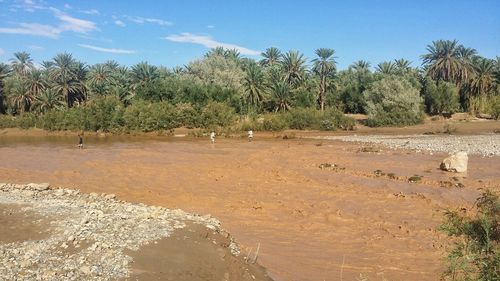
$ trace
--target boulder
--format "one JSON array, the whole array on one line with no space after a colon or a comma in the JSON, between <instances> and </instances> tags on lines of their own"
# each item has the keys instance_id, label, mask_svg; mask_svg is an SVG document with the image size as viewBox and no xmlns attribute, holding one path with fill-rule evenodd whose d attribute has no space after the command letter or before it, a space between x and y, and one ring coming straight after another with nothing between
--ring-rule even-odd
<instances>
[{"instance_id":1,"label":"boulder","mask_svg":"<svg viewBox=\"0 0 500 281\"><path fill-rule=\"evenodd\" d=\"M442 170L456 172L466 172L467 170L468 160L468 156L466 152L461 151L451 155L444 159L441 164L440 167Z\"/></svg>"}]
</instances>

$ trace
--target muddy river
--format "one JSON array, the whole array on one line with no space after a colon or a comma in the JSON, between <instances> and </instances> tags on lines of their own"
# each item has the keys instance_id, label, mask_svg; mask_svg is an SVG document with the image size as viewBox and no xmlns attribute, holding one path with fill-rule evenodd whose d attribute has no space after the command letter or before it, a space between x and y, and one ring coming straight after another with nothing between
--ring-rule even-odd
<instances>
[{"instance_id":1,"label":"muddy river","mask_svg":"<svg viewBox=\"0 0 500 281\"><path fill-rule=\"evenodd\" d=\"M54 186L77 188L85 192L115 193L119 199L181 209L217 217L242 246L243 254L254 253L260 242L258 262L267 268L271 276L277 280L354 280L365 277L371 280L439 280L449 239L435 229L442 222L444 209L464 207L469 210L482 187L500 185L500 157L486 158L470 156L468 174L451 174L439 170L438 166L445 154L430 154L405 151L393 151L379 147L362 148L370 145L327 141L294 139L286 140L270 137L249 143L244 138L228 139L219 138L214 146L207 140L170 137L86 137L83 151L76 148L78 140L75 136L0 136L0 182L26 183L31 182L49 182ZM419 174L421 181L409 184L408 178ZM318 168L322 163L335 164L329 167ZM466 187L456 188L457 182Z\"/></svg>"}]
</instances>

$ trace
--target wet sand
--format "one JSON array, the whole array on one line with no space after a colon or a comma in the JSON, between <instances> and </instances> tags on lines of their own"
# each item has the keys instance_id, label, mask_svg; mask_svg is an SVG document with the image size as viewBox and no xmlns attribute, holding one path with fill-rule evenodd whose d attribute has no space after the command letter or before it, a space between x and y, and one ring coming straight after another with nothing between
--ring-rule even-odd
<instances>
[{"instance_id":1,"label":"wet sand","mask_svg":"<svg viewBox=\"0 0 500 281\"><path fill-rule=\"evenodd\" d=\"M27 141L11 141L6 137L0 137L0 182L49 182L54 186L74 187L86 192L114 193L121 199L173 208L204 214L209 213L221 220L224 226L242 246L243 256L260 245L258 262L265 266L276 280L340 280L354 280L361 274L371 280L439 280L449 239L435 229L443 219L443 210L447 208L469 208L480 193L479 188L500 185L500 157L484 158L471 155L468 174L451 174L439 170L438 166L445 154L439 153L430 154L382 149L376 153L359 151L367 144L344 143L338 141L260 139L257 133L255 142L249 143L244 139L218 139L214 146L206 140L191 140L183 138L158 138L112 141L104 141L100 138L87 138L85 150L76 150L74 138L61 136L59 141L46 140L42 137ZM340 169L318 169L320 163L336 163ZM407 178L416 174L423 176L420 183L409 183ZM391 177L375 175L374 170L395 174ZM449 187L456 182L464 184L464 188Z\"/></svg>"}]
</instances>

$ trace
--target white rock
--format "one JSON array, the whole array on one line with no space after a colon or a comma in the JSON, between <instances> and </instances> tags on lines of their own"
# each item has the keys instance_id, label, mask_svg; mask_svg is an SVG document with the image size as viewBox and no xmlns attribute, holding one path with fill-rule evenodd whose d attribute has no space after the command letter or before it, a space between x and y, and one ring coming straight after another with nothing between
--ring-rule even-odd
<instances>
[{"instance_id":1,"label":"white rock","mask_svg":"<svg viewBox=\"0 0 500 281\"><path fill-rule=\"evenodd\" d=\"M48 183L42 183L38 184L34 183L30 183L26 186L30 189L40 191L48 190L50 188L50 184Z\"/></svg>"},{"instance_id":2,"label":"white rock","mask_svg":"<svg viewBox=\"0 0 500 281\"><path fill-rule=\"evenodd\" d=\"M468 161L468 156L466 152L461 151L449 156L443 160L440 166L441 169L446 171L459 172L465 172L467 171Z\"/></svg>"}]
</instances>

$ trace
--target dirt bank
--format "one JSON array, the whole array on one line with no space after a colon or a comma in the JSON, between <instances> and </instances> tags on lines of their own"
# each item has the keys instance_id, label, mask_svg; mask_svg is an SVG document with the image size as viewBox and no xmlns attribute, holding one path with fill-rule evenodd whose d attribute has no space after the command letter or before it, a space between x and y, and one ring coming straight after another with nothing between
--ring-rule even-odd
<instances>
[{"instance_id":1,"label":"dirt bank","mask_svg":"<svg viewBox=\"0 0 500 281\"><path fill-rule=\"evenodd\" d=\"M15 182L47 181L56 186L77 187L86 192L100 192L115 193L119 198L200 213L209 213L218 218L243 247L243 253L254 252L260 242L259 262L278 280L339 280L341 271L345 280L354 280L361 274L371 280L439 280L447 238L435 230L442 219L442 213L445 208L469 207L480 192L478 188L500 185L500 157L484 158L471 155L468 174L451 174L440 171L438 167L445 153L430 154L388 150L380 146L323 140L286 140L270 138L261 141L257 132L255 142L249 143L244 139L218 139L214 147L206 140L188 140L173 138L118 142L100 142L91 138L87 140L87 149L77 151L72 137L55 142L39 140L9 142L4 136L0 150L0 181ZM408 178L414 175L422 175L422 180L416 183L409 183ZM333 163L338 167L323 169L317 167L323 163Z\"/></svg>"}]
</instances>

